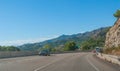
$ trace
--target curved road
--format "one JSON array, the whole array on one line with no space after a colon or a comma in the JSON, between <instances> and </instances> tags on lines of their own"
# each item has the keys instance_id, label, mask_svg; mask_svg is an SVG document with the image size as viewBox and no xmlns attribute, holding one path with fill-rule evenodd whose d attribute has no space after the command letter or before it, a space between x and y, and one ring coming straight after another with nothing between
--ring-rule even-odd
<instances>
[{"instance_id":1,"label":"curved road","mask_svg":"<svg viewBox=\"0 0 120 71\"><path fill-rule=\"evenodd\" d=\"M50 56L36 56L22 57L12 58L4 59L0 59L0 71L120 71L120 67L116 65L109 63L97 58L93 53L86 53L83 52L79 53L72 53L58 54L54 54Z\"/></svg>"}]
</instances>

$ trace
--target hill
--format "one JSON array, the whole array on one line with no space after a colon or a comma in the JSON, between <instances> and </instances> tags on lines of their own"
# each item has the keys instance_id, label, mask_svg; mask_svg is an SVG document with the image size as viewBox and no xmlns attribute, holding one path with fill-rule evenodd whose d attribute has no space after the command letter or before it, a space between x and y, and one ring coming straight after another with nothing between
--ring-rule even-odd
<instances>
[{"instance_id":1,"label":"hill","mask_svg":"<svg viewBox=\"0 0 120 71\"><path fill-rule=\"evenodd\" d=\"M70 35L62 35L56 38L49 40L44 41L42 42L30 44L26 44L19 46L18 47L22 50L31 50L29 51L33 50L31 51L36 50L37 50L42 47L48 44L52 46L54 48L62 48L65 44L65 43L69 41L73 41L78 45L76 46L82 47L83 43L83 42L87 41L89 41L87 40L91 38L97 40L95 39L99 39L103 40L99 42L103 43L100 45L103 46L104 45L105 37L105 36L108 31L110 27L103 27L105 28L100 28L89 32L81 33Z\"/></svg>"},{"instance_id":2,"label":"hill","mask_svg":"<svg viewBox=\"0 0 120 71\"><path fill-rule=\"evenodd\" d=\"M117 10L117 11L114 15L117 19L112 27L111 27L106 36L105 46L104 51L106 53L116 55L120 55L120 10Z\"/></svg>"}]
</instances>

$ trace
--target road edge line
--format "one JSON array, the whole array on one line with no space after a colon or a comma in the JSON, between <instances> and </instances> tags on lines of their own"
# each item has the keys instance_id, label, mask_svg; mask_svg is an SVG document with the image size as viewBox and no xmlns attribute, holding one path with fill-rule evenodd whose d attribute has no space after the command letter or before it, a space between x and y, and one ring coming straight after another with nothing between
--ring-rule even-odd
<instances>
[{"instance_id":1,"label":"road edge line","mask_svg":"<svg viewBox=\"0 0 120 71\"><path fill-rule=\"evenodd\" d=\"M88 63L97 71L101 71L91 62L90 61L88 58L88 54L87 57L86 56Z\"/></svg>"}]
</instances>

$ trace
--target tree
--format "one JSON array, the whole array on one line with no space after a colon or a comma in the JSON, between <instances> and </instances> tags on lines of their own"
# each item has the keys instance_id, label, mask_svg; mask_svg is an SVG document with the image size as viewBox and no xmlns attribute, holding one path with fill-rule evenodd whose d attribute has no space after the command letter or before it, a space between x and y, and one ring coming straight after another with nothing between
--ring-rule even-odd
<instances>
[{"instance_id":1,"label":"tree","mask_svg":"<svg viewBox=\"0 0 120 71\"><path fill-rule=\"evenodd\" d=\"M73 42L66 42L65 45L64 50L67 51L73 51L77 49L79 47L77 47L75 42L71 41Z\"/></svg>"},{"instance_id":2,"label":"tree","mask_svg":"<svg viewBox=\"0 0 120 71\"><path fill-rule=\"evenodd\" d=\"M117 10L115 14L114 15L115 17L120 18L120 10Z\"/></svg>"},{"instance_id":3,"label":"tree","mask_svg":"<svg viewBox=\"0 0 120 71\"><path fill-rule=\"evenodd\" d=\"M38 49L40 50L47 50L51 52L52 50L52 46L49 44L44 45L42 48Z\"/></svg>"}]
</instances>

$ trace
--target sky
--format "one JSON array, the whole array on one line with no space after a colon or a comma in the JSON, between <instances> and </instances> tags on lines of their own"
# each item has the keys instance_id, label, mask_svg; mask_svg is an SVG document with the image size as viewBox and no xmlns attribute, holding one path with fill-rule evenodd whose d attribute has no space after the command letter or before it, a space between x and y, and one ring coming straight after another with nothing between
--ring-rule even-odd
<instances>
[{"instance_id":1,"label":"sky","mask_svg":"<svg viewBox=\"0 0 120 71\"><path fill-rule=\"evenodd\" d=\"M113 15L113 13L115 13L117 9L120 9L120 0L0 0L0 45L19 45L27 43L32 43L39 42L50 39L55 38L63 34L68 35L86 32L89 31L103 27L112 26L114 23L116 19Z\"/></svg>"}]
</instances>

